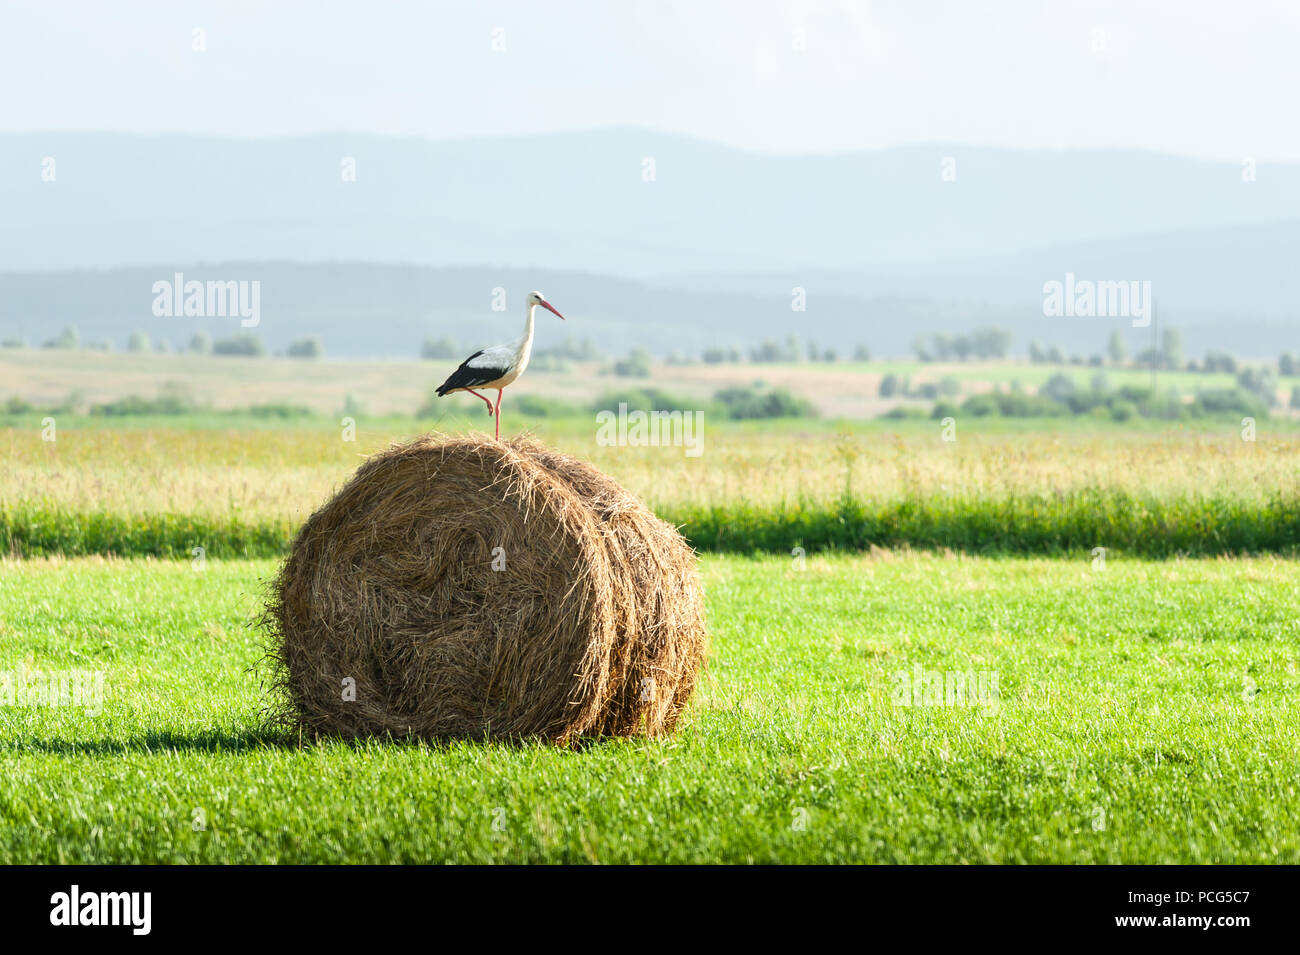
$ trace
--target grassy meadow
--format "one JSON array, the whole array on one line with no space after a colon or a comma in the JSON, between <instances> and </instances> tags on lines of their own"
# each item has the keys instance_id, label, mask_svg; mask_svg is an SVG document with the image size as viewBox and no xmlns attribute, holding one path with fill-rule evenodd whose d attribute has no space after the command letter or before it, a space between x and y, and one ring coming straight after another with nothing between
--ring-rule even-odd
<instances>
[{"instance_id":1,"label":"grassy meadow","mask_svg":"<svg viewBox=\"0 0 1300 955\"><path fill-rule=\"evenodd\" d=\"M1208 422L1157 429L1149 421L1100 428L1077 423L1052 432L1016 419L961 419L950 442L936 421L704 421L701 454L691 457L681 448L601 446L593 416L554 418L505 417L506 433L527 431L548 444L590 461L636 493L703 551L782 552L912 544L990 553L1048 553L1105 547L1146 556L1288 551L1300 538L1300 429L1285 420L1260 422L1255 440L1245 441L1236 422ZM326 417L291 422L143 419L108 428L102 419L58 418L54 440L45 440L40 419L13 421L0 430L0 553L185 556L198 546L215 556L272 556L282 552L297 525L349 477L367 454L433 426L447 434L482 429L490 418L462 415L463 405L437 422L359 416L351 430Z\"/></svg>"},{"instance_id":2,"label":"grassy meadow","mask_svg":"<svg viewBox=\"0 0 1300 955\"><path fill-rule=\"evenodd\" d=\"M199 572L188 562L91 558L9 562L0 571L0 669L104 669L103 707L1 709L0 861L73 862L1020 862L1299 862L1300 798L1294 775L1300 683L1300 627L1294 562L1277 558L1109 562L960 558L915 552L807 558L706 556L702 563L714 649L708 674L680 730L671 739L608 741L568 749L497 744L298 743L262 731L259 638L247 625L273 561L211 561ZM996 673L996 682L950 705L911 691L916 671L923 674Z\"/></svg>"},{"instance_id":3,"label":"grassy meadow","mask_svg":"<svg viewBox=\"0 0 1300 955\"><path fill-rule=\"evenodd\" d=\"M266 385L236 362L208 359L194 374L227 398L198 413L113 418L70 411L0 416L0 850L0 862L1300 862L1300 792L1295 781L1300 683L1300 425L1283 414L1260 421L1252 442L1236 420L1110 422L959 417L950 441L937 420L868 420L824 406L818 419L704 422L702 449L601 446L593 415L534 416L505 409L503 435L525 431L604 470L678 525L699 550L713 650L706 676L678 732L668 739L591 741L566 749L538 745L302 742L266 730L261 637L253 627L264 585L295 528L375 450L422 433L491 429L475 398L453 398L431 419L411 414L427 378L394 383L398 397L370 398L345 427L338 369L303 386L311 413L282 420L230 410L291 393L269 358ZM21 693L48 673L101 673L102 704L49 706ZM90 376L105 400L140 392L151 356L95 356L123 379ZM846 362L808 388L853 374ZM396 362L356 373L391 378Z\"/></svg>"}]
</instances>

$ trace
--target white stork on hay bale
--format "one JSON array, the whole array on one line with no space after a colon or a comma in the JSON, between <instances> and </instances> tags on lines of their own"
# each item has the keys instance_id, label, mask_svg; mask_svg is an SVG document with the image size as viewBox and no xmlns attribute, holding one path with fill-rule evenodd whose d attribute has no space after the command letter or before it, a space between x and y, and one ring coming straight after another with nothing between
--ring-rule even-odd
<instances>
[{"instance_id":1,"label":"white stork on hay bale","mask_svg":"<svg viewBox=\"0 0 1300 955\"><path fill-rule=\"evenodd\" d=\"M474 353L461 364L436 391L438 397L463 390L483 399L496 423L495 436L499 441L500 421L500 408L503 389L520 377L528 365L534 338L534 313L537 306L544 307L563 320L564 316L550 304L542 293L533 290L527 297L527 317L523 336L514 342L492 346ZM498 390L495 407L489 398L479 392L477 388Z\"/></svg>"}]
</instances>

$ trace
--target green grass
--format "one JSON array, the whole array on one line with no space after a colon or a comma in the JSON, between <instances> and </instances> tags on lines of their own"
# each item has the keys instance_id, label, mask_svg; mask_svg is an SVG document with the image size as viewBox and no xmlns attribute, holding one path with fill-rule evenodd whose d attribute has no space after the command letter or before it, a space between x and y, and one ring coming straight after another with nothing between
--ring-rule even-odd
<instances>
[{"instance_id":1,"label":"green grass","mask_svg":"<svg viewBox=\"0 0 1300 955\"><path fill-rule=\"evenodd\" d=\"M1045 554L1085 551L1101 546L1125 555L1148 556L1291 553L1300 545L1300 499L1278 492L1263 499L1211 494L1139 495L1119 489L1087 488L1067 492L994 496L954 493L896 500L862 500L848 496L835 503L800 501L775 506L682 504L659 509L659 516L675 525L698 551L731 553L788 553L797 546L811 552L905 545L990 554ZM108 511L80 512L56 506L26 503L0 506L0 553L18 556L91 555L190 557L199 546L212 557L268 557L285 553L297 527L285 518L254 520L168 513L132 515Z\"/></svg>"},{"instance_id":2,"label":"green grass","mask_svg":"<svg viewBox=\"0 0 1300 955\"><path fill-rule=\"evenodd\" d=\"M1294 771L1300 735L1300 639L1295 562L1276 558L1168 562L961 558L896 555L809 557L803 570L787 558L707 557L703 565L714 650L710 673L676 736L665 740L604 741L573 749L487 744L300 744L266 736L258 729L263 690L249 668L259 657L257 636L247 628L272 561L210 561L200 573L187 561L51 560L0 565L0 669L102 669L107 693L102 712L0 706L0 862L853 861L900 862L1300 862L1300 788ZM996 672L998 706L898 705L894 674L926 670Z\"/></svg>"},{"instance_id":3,"label":"green grass","mask_svg":"<svg viewBox=\"0 0 1300 955\"><path fill-rule=\"evenodd\" d=\"M22 504L0 509L0 553L22 557L106 555L126 556L191 557L199 547L206 557L270 557L286 552L297 527L288 519L265 519L249 523L236 516L218 517L178 514L127 515L109 511L81 513L58 507Z\"/></svg>"},{"instance_id":4,"label":"green grass","mask_svg":"<svg viewBox=\"0 0 1300 955\"><path fill-rule=\"evenodd\" d=\"M698 550L743 553L791 551L793 544L811 552L905 545L989 554L1046 554L1087 551L1099 546L1122 554L1154 557L1268 552L1291 553L1300 545L1300 501L1281 494L1262 500L1210 495L1137 495L1118 489L1088 488L1069 492L996 496L954 493L889 501L865 501L847 497L835 505L764 507L737 505L685 507L660 516L680 526L684 534Z\"/></svg>"}]
</instances>

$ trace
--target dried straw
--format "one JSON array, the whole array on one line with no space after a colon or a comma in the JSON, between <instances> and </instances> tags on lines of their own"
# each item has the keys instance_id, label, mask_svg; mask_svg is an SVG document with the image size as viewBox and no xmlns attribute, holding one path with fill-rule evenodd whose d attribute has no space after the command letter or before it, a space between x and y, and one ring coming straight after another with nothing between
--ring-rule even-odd
<instances>
[{"instance_id":1,"label":"dried straw","mask_svg":"<svg viewBox=\"0 0 1300 955\"><path fill-rule=\"evenodd\" d=\"M263 623L269 636L281 720L308 735L568 739L591 735L657 735L672 731L691 693L708 649L694 553L676 532L603 473L526 438L504 443L476 437L441 440L425 437L369 458L348 484L305 523L271 588Z\"/></svg>"}]
</instances>

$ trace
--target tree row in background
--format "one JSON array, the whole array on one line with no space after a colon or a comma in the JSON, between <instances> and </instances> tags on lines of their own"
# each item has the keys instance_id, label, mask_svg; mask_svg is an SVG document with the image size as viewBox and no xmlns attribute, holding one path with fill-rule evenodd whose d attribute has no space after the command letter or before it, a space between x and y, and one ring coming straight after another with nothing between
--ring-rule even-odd
<instances>
[{"instance_id":1,"label":"tree row in background","mask_svg":"<svg viewBox=\"0 0 1300 955\"><path fill-rule=\"evenodd\" d=\"M1162 330L1158 347L1143 349L1130 357L1123 335L1117 330L1110 334L1104 354L1068 355L1058 346L1045 346L1036 340L1028 342L1028 356L1032 364L1124 367L1238 376L1238 385L1260 395L1268 389L1268 376L1300 377L1300 358L1290 352L1280 355L1274 369L1247 366L1243 361L1221 350L1209 350L1201 361L1186 359L1179 330L1171 328ZM915 357L924 362L994 361L1008 358L1013 334L1004 328L983 327L966 334L937 333L913 343ZM751 363L764 364L812 362L833 363L841 360L837 348L820 348L815 341L803 343L793 334L781 342L769 338L745 350L735 347L711 347L703 350L698 361L710 365ZM166 340L153 341L142 329L129 334L125 350L137 354L180 352L226 356L261 357L270 353L259 335L249 333L213 338L205 332L196 332L185 346L173 348ZM577 340L571 336L558 345L535 348L531 367L541 371L565 371L575 362L607 361L606 357L590 339ZM648 378L656 358L645 348L638 345L606 368L617 377ZM459 361L472 350L449 337L425 338L419 354L425 360ZM82 342L75 326L69 326L40 344L45 349L114 351L112 341ZM282 353L289 358L311 359L322 358L326 352L320 336L309 335L291 341ZM872 360L870 348L861 343L853 348L850 360L861 363ZM694 365L698 360L672 352L663 359L667 365ZM29 342L16 336L0 340L2 348L26 348Z\"/></svg>"},{"instance_id":2,"label":"tree row in background","mask_svg":"<svg viewBox=\"0 0 1300 955\"><path fill-rule=\"evenodd\" d=\"M991 360L1004 358L1008 355L1013 337L1011 331L995 327L983 327L966 334L954 334L936 333L927 339L918 339L913 345L913 350L919 360L924 362L943 361Z\"/></svg>"},{"instance_id":3,"label":"tree row in background","mask_svg":"<svg viewBox=\"0 0 1300 955\"><path fill-rule=\"evenodd\" d=\"M260 357L267 355L268 351L260 336L253 334L242 334L214 339L205 332L196 332L184 348L176 347L175 352L232 356ZM42 349L73 350L81 349L108 352L114 351L113 342L106 340L82 344L75 327L68 326L58 335L42 343ZM174 350L165 339L159 339L155 344L143 330L135 330L128 335L126 352L139 354L170 353ZM312 359L324 357L324 348L320 336L310 335L289 342L283 355L293 358ZM25 348L27 343L23 339L9 338L0 343L2 348Z\"/></svg>"}]
</instances>

